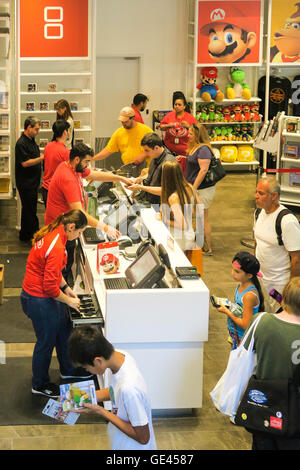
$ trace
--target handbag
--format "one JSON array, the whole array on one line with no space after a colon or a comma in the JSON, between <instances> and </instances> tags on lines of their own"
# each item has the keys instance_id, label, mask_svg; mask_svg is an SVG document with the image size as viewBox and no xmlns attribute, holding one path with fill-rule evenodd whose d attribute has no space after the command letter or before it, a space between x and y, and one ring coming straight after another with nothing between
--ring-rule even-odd
<instances>
[{"instance_id":1,"label":"handbag","mask_svg":"<svg viewBox=\"0 0 300 470\"><path fill-rule=\"evenodd\" d=\"M226 173L219 158L215 158L213 155L211 159L210 165L206 174L198 189L203 189L214 185L223 178L225 177Z\"/></svg>"},{"instance_id":2,"label":"handbag","mask_svg":"<svg viewBox=\"0 0 300 470\"><path fill-rule=\"evenodd\" d=\"M300 437L300 379L299 381L300 366L298 365L295 371L292 379L259 379L254 375L251 376L247 387L237 410L235 418L235 424L245 427L248 431L263 432L269 434L285 437Z\"/></svg>"},{"instance_id":3,"label":"handbag","mask_svg":"<svg viewBox=\"0 0 300 470\"><path fill-rule=\"evenodd\" d=\"M250 377L254 371L256 358L254 348L254 332L261 318L267 312L263 312L254 319L251 325L245 333L241 342L238 347L230 352L228 363L225 371L216 385L210 393L210 395L215 406L221 413L229 416L234 417L240 401L240 399L246 387ZM250 336L253 330L253 333L248 348L245 348L245 343Z\"/></svg>"}]
</instances>

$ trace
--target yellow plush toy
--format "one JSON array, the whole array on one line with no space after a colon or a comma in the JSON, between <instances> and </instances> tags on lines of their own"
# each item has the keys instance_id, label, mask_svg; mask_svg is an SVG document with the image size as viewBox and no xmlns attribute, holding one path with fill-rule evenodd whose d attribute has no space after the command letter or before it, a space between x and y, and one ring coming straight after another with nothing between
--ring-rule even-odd
<instances>
[{"instance_id":1,"label":"yellow plush toy","mask_svg":"<svg viewBox=\"0 0 300 470\"><path fill-rule=\"evenodd\" d=\"M242 162L248 162L253 161L253 149L251 146L247 145L240 145L239 147L238 145L238 150L237 161Z\"/></svg>"},{"instance_id":2,"label":"yellow plush toy","mask_svg":"<svg viewBox=\"0 0 300 470\"><path fill-rule=\"evenodd\" d=\"M221 147L220 155L221 153L221 159L223 162L230 163L234 163L237 159L238 152L237 151L237 147L234 145L225 145Z\"/></svg>"}]
</instances>

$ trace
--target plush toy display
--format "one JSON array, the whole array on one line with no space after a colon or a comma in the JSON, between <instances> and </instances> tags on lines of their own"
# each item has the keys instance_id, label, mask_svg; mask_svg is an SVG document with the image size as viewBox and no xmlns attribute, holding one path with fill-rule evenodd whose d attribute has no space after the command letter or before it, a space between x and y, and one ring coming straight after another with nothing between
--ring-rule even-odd
<instances>
[{"instance_id":1,"label":"plush toy display","mask_svg":"<svg viewBox=\"0 0 300 470\"><path fill-rule=\"evenodd\" d=\"M248 162L253 161L253 156L254 156L252 147L248 145L239 145L238 148L237 161L242 162Z\"/></svg>"},{"instance_id":2,"label":"plush toy display","mask_svg":"<svg viewBox=\"0 0 300 470\"><path fill-rule=\"evenodd\" d=\"M221 92L216 84L217 76L217 67L203 67L201 70L201 82L197 87L200 92L200 96L205 102L209 102L214 99L216 102L221 102L224 98L224 94Z\"/></svg>"},{"instance_id":3,"label":"plush toy display","mask_svg":"<svg viewBox=\"0 0 300 470\"><path fill-rule=\"evenodd\" d=\"M238 150L237 152L237 147L234 145L226 145L222 146L220 152L222 162L233 163L237 160Z\"/></svg>"},{"instance_id":4,"label":"plush toy display","mask_svg":"<svg viewBox=\"0 0 300 470\"><path fill-rule=\"evenodd\" d=\"M250 87L244 83L245 77L245 72L238 68L233 68L230 72L230 77L231 83L226 86L226 93L228 99L242 98L247 100L251 100L251 94Z\"/></svg>"}]
</instances>

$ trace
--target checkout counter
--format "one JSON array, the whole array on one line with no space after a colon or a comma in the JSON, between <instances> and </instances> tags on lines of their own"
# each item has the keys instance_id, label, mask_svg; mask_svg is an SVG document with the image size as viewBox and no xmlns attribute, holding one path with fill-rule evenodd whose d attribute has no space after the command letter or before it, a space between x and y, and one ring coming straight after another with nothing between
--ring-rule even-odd
<instances>
[{"instance_id":1,"label":"checkout counter","mask_svg":"<svg viewBox=\"0 0 300 470\"><path fill-rule=\"evenodd\" d=\"M178 279L175 273L175 267L190 267L190 263L163 223L157 218L157 214L153 208L140 206L136 211L136 222L134 228L140 236L139 243L146 239L151 240L151 249L159 255L163 246L164 274L162 281L149 288L137 288L113 289L108 286L106 279L125 277L125 273L135 260L126 256L126 249L120 251L120 264L119 273L104 275L97 271L97 244L87 243L83 233L79 242L76 272L78 276L73 289L78 293L90 293L97 299L103 319L100 323L105 335L117 350L125 350L134 357L146 381L153 409L182 409L202 407L203 352L204 344L208 339L209 291L201 278L189 280ZM130 212L134 203L131 197L131 191L126 190L121 184L113 190L119 201L127 204ZM100 386L106 386L104 377L104 382Z\"/></svg>"}]
</instances>

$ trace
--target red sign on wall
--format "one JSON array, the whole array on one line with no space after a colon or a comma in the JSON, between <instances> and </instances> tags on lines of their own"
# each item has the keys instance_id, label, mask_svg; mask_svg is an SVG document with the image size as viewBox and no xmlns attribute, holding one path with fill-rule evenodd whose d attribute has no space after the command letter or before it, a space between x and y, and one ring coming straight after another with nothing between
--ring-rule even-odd
<instances>
[{"instance_id":1,"label":"red sign on wall","mask_svg":"<svg viewBox=\"0 0 300 470\"><path fill-rule=\"evenodd\" d=\"M88 0L20 0L20 57L84 57L88 56Z\"/></svg>"}]
</instances>

